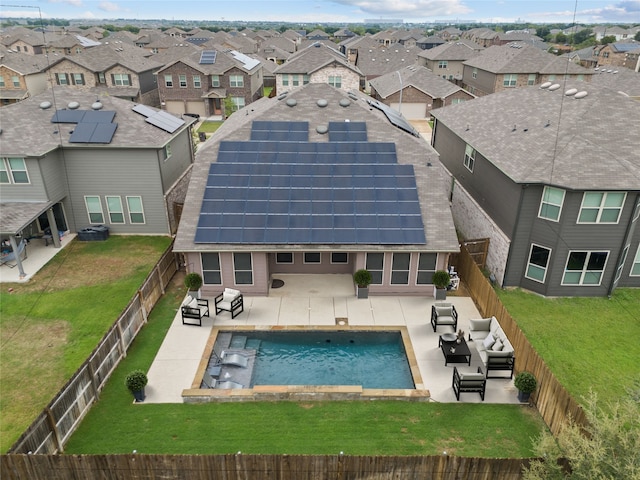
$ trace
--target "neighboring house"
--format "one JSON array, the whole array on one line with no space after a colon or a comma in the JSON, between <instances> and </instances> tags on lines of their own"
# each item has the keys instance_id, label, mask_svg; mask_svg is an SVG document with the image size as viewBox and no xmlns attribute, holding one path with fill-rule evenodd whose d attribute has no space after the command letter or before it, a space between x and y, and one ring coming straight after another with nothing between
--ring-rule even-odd
<instances>
[{"instance_id":1,"label":"neighboring house","mask_svg":"<svg viewBox=\"0 0 640 480\"><path fill-rule=\"evenodd\" d=\"M333 34L333 38L338 42L341 42L349 38L352 38L356 36L356 34L348 29L340 29Z\"/></svg>"},{"instance_id":2,"label":"neighboring house","mask_svg":"<svg viewBox=\"0 0 640 480\"><path fill-rule=\"evenodd\" d=\"M423 51L417 47L412 47L406 48L398 44L393 44L387 47L382 45L371 48L359 48L356 64L364 75L364 91L368 92L370 89L370 82L376 78L387 73L399 70L407 66L417 64L417 54Z\"/></svg>"},{"instance_id":3,"label":"neighboring house","mask_svg":"<svg viewBox=\"0 0 640 480\"><path fill-rule=\"evenodd\" d=\"M61 37L55 34L38 32L20 27L18 28L9 30L8 34L2 38L2 44L17 53L25 53L31 55L39 55L45 53L45 48L48 43Z\"/></svg>"},{"instance_id":4,"label":"neighboring house","mask_svg":"<svg viewBox=\"0 0 640 480\"><path fill-rule=\"evenodd\" d=\"M362 74L358 68L349 62L344 55L337 50L320 42L317 42L297 52L275 70L276 80L276 91L280 93L298 88L309 83L325 83L344 90L359 90Z\"/></svg>"},{"instance_id":5,"label":"neighboring house","mask_svg":"<svg viewBox=\"0 0 640 480\"><path fill-rule=\"evenodd\" d=\"M610 68L621 67L627 68L636 71L640 71L640 42L629 41L625 43L614 43L594 48L594 55L597 61L597 66Z\"/></svg>"},{"instance_id":6,"label":"neighboring house","mask_svg":"<svg viewBox=\"0 0 640 480\"><path fill-rule=\"evenodd\" d=\"M198 150L173 251L183 254L190 270L203 274L202 295L212 297L228 286L253 296L268 295L272 278L280 274L352 274L360 268L367 268L373 275L370 294L433 295L432 277L435 270L447 267L449 254L459 250L446 189L448 184L435 151L406 123L403 129L393 126L379 107L387 109L365 95L332 88L326 84L309 84L287 94L254 102L252 114L237 113L228 118L212 138Z\"/></svg>"},{"instance_id":7,"label":"neighboring house","mask_svg":"<svg viewBox=\"0 0 640 480\"><path fill-rule=\"evenodd\" d=\"M63 57L51 63L47 71L53 84L78 89L86 90L91 89L99 93L106 92L111 95L128 100L155 106L159 105L157 84L154 73L161 65L152 58L149 58L151 54L141 49L122 42L112 42L94 47L76 55Z\"/></svg>"},{"instance_id":8,"label":"neighboring house","mask_svg":"<svg viewBox=\"0 0 640 480\"><path fill-rule=\"evenodd\" d=\"M157 72L158 84L160 99L164 109L172 113L179 114L190 113L205 117L216 115L224 115L226 98L232 103L234 110L240 109L261 97L263 86L262 65L259 60L238 52L219 49L220 50L202 50L163 66Z\"/></svg>"},{"instance_id":9,"label":"neighboring house","mask_svg":"<svg viewBox=\"0 0 640 480\"><path fill-rule=\"evenodd\" d=\"M257 54L261 56L270 61L276 65L280 65L282 64L291 57L292 53L286 51L267 42L266 42Z\"/></svg>"},{"instance_id":10,"label":"neighboring house","mask_svg":"<svg viewBox=\"0 0 640 480\"><path fill-rule=\"evenodd\" d=\"M465 238L490 238L487 268L502 287L521 287L546 296L607 296L617 286L640 287L640 135L640 103L616 91L577 81L567 81L563 87L552 88L530 87L501 92L458 105L432 111L435 120L432 144L455 180L451 190L452 206L456 227Z\"/></svg>"},{"instance_id":11,"label":"neighboring house","mask_svg":"<svg viewBox=\"0 0 640 480\"><path fill-rule=\"evenodd\" d=\"M446 43L445 40L438 36L432 35L433 36L424 37L424 36L417 40L415 45L422 50L429 50Z\"/></svg>"},{"instance_id":12,"label":"neighboring house","mask_svg":"<svg viewBox=\"0 0 640 480\"><path fill-rule=\"evenodd\" d=\"M475 95L482 96L508 89L540 84L550 81L554 82L561 79L583 81L588 82L594 72L571 62L565 57L559 57L542 51L535 47L518 43L512 43L502 46L493 46L484 50L478 55L464 62L463 77L463 87Z\"/></svg>"},{"instance_id":13,"label":"neighboring house","mask_svg":"<svg viewBox=\"0 0 640 480\"><path fill-rule=\"evenodd\" d=\"M187 122L165 113L105 94L97 99L95 94L68 88L56 87L41 94L3 108L3 118L20 119L15 122L3 122L0 147L0 231L3 236L28 238L41 235L48 227L54 232L75 231L93 225L103 225L116 234L172 235L177 229L176 204L182 204L193 158L191 131L192 119ZM53 234L54 245L60 246L58 236ZM145 109L136 114L133 107Z\"/></svg>"},{"instance_id":14,"label":"neighboring house","mask_svg":"<svg viewBox=\"0 0 640 480\"><path fill-rule=\"evenodd\" d=\"M418 53L418 63L426 67L438 75L449 80L461 81L464 69L463 61L464 62L478 55L484 48L468 40L461 40L456 42L446 43L438 46L432 49L424 51Z\"/></svg>"},{"instance_id":15,"label":"neighboring house","mask_svg":"<svg viewBox=\"0 0 640 480\"><path fill-rule=\"evenodd\" d=\"M100 41L93 40L83 36L79 35L66 34L53 41L51 41L47 47L47 52L50 54L54 54L70 56L79 54L90 48L101 45Z\"/></svg>"},{"instance_id":16,"label":"neighboring house","mask_svg":"<svg viewBox=\"0 0 640 480\"><path fill-rule=\"evenodd\" d=\"M580 65L586 68L594 68L597 64L597 57L594 56L594 52L596 47L592 46L581 49L564 54L573 62Z\"/></svg>"},{"instance_id":17,"label":"neighboring house","mask_svg":"<svg viewBox=\"0 0 640 480\"><path fill-rule=\"evenodd\" d=\"M598 26L593 28L593 32L595 36L596 41L600 41L606 36L614 36L617 42L633 39L634 35L630 29L625 29L618 26Z\"/></svg>"},{"instance_id":18,"label":"neighboring house","mask_svg":"<svg viewBox=\"0 0 640 480\"><path fill-rule=\"evenodd\" d=\"M640 100L640 73L624 68L614 70L602 68L595 68L591 83L595 85L599 85L610 89L628 96L636 100Z\"/></svg>"},{"instance_id":19,"label":"neighboring house","mask_svg":"<svg viewBox=\"0 0 640 480\"><path fill-rule=\"evenodd\" d=\"M45 56L35 56L22 53L21 54L2 48L0 51L0 101L3 106L23 100L28 97L36 95L45 91L48 86L47 77L44 71L48 62Z\"/></svg>"},{"instance_id":20,"label":"neighboring house","mask_svg":"<svg viewBox=\"0 0 640 480\"><path fill-rule=\"evenodd\" d=\"M306 34L306 40L314 41L319 40L330 40L330 35L323 31L319 29L317 29Z\"/></svg>"},{"instance_id":21,"label":"neighboring house","mask_svg":"<svg viewBox=\"0 0 640 480\"><path fill-rule=\"evenodd\" d=\"M455 27L448 27L438 32L436 32L436 34L446 41L456 40L460 38L462 31L459 29Z\"/></svg>"},{"instance_id":22,"label":"neighboring house","mask_svg":"<svg viewBox=\"0 0 640 480\"><path fill-rule=\"evenodd\" d=\"M471 100L475 97L459 87L435 74L424 67L416 65L412 65L376 78L370 82L372 98L376 99L398 111L408 119L422 119L429 118L432 109Z\"/></svg>"},{"instance_id":23,"label":"neighboring house","mask_svg":"<svg viewBox=\"0 0 640 480\"><path fill-rule=\"evenodd\" d=\"M462 33L461 38L469 40L486 48L497 44L499 36L498 32L484 27L471 29Z\"/></svg>"}]
</instances>

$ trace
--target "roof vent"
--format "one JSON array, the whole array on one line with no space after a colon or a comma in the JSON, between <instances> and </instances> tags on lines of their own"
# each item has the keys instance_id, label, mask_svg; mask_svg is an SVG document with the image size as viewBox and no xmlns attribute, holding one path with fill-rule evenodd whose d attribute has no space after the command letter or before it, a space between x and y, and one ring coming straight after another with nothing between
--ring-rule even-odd
<instances>
[{"instance_id":1,"label":"roof vent","mask_svg":"<svg viewBox=\"0 0 640 480\"><path fill-rule=\"evenodd\" d=\"M540 85L541 90L542 89L545 89L550 87L552 84L552 82L545 82Z\"/></svg>"},{"instance_id":2,"label":"roof vent","mask_svg":"<svg viewBox=\"0 0 640 480\"><path fill-rule=\"evenodd\" d=\"M579 91L575 88L568 89L565 93L566 96L570 96L574 95Z\"/></svg>"},{"instance_id":3,"label":"roof vent","mask_svg":"<svg viewBox=\"0 0 640 480\"><path fill-rule=\"evenodd\" d=\"M351 103L348 99L344 98L339 101L339 105L343 107L348 107Z\"/></svg>"},{"instance_id":4,"label":"roof vent","mask_svg":"<svg viewBox=\"0 0 640 480\"><path fill-rule=\"evenodd\" d=\"M358 99L357 95L356 94L352 92L348 92L348 95L352 100L357 101Z\"/></svg>"},{"instance_id":5,"label":"roof vent","mask_svg":"<svg viewBox=\"0 0 640 480\"><path fill-rule=\"evenodd\" d=\"M318 125L316 128L317 133L323 135L321 134L326 134L328 131L328 126L326 125Z\"/></svg>"},{"instance_id":6,"label":"roof vent","mask_svg":"<svg viewBox=\"0 0 640 480\"><path fill-rule=\"evenodd\" d=\"M94 110L98 110L102 109L103 105L101 102L97 101L91 105L91 108Z\"/></svg>"},{"instance_id":7,"label":"roof vent","mask_svg":"<svg viewBox=\"0 0 640 480\"><path fill-rule=\"evenodd\" d=\"M549 87L548 88L549 91L553 91L557 90L561 87L560 84L554 84Z\"/></svg>"},{"instance_id":8,"label":"roof vent","mask_svg":"<svg viewBox=\"0 0 640 480\"><path fill-rule=\"evenodd\" d=\"M317 105L322 108L326 107L328 105L328 101L325 99L321 99L317 100Z\"/></svg>"},{"instance_id":9,"label":"roof vent","mask_svg":"<svg viewBox=\"0 0 640 480\"><path fill-rule=\"evenodd\" d=\"M297 104L297 103L296 99L292 98L288 98L286 102L287 106L292 107L296 106Z\"/></svg>"},{"instance_id":10,"label":"roof vent","mask_svg":"<svg viewBox=\"0 0 640 480\"><path fill-rule=\"evenodd\" d=\"M72 101L67 106L69 109L74 110L79 108L80 104L78 102Z\"/></svg>"},{"instance_id":11,"label":"roof vent","mask_svg":"<svg viewBox=\"0 0 640 480\"><path fill-rule=\"evenodd\" d=\"M579 99L586 97L588 94L588 92L586 91L581 91L577 93L576 93L574 97L574 98Z\"/></svg>"},{"instance_id":12,"label":"roof vent","mask_svg":"<svg viewBox=\"0 0 640 480\"><path fill-rule=\"evenodd\" d=\"M40 103L39 107L44 110L45 110L51 107L52 105L52 103L48 101L44 101Z\"/></svg>"},{"instance_id":13,"label":"roof vent","mask_svg":"<svg viewBox=\"0 0 640 480\"><path fill-rule=\"evenodd\" d=\"M280 94L277 97L278 100L281 100L285 98L288 94L288 92L284 92Z\"/></svg>"}]
</instances>

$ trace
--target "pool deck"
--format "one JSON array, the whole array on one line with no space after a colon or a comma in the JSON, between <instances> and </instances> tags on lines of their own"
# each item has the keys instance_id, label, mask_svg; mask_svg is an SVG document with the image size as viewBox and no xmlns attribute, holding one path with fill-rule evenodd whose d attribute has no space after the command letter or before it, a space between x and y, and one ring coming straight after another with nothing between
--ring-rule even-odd
<instances>
[{"instance_id":1,"label":"pool deck","mask_svg":"<svg viewBox=\"0 0 640 480\"><path fill-rule=\"evenodd\" d=\"M227 311L215 317L212 298L208 298L212 312L210 317L203 319L202 326L183 325L179 309L148 372L149 382L146 388L146 403L183 403L183 391L191 389L197 378L202 359L213 329L237 328L304 327L336 327L336 319L346 318L348 326L367 327L406 327L422 381L417 394L430 394L430 400L438 402L457 402L451 386L454 364L444 365L443 353L438 346L439 334L452 332L450 327L439 327L437 333L433 331L430 322L430 312L435 300L427 297L371 296L367 299L356 299L350 275L277 275L286 282L284 287L271 290L268 297L244 297L244 311L233 320ZM505 378L492 378L487 380L485 403L518 404L517 392L506 371ZM455 305L459 315L458 328L468 332L469 319L481 317L470 297L449 295L446 301ZM482 364L473 342L467 342L472 353L471 365L455 364L462 372L473 372ZM459 402L481 403L480 395L476 393L462 393Z\"/></svg>"}]
</instances>

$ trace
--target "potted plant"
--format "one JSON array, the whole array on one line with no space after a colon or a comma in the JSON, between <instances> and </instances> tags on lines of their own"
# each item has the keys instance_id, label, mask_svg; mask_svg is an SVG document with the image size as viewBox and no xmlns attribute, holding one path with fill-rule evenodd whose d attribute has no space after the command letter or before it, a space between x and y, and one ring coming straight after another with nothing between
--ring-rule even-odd
<instances>
[{"instance_id":1,"label":"potted plant","mask_svg":"<svg viewBox=\"0 0 640 480\"><path fill-rule=\"evenodd\" d=\"M355 272L353 276L354 282L357 286L357 298L368 298L368 288L372 280L371 274L368 270L364 269L360 269Z\"/></svg>"},{"instance_id":2,"label":"potted plant","mask_svg":"<svg viewBox=\"0 0 640 480\"><path fill-rule=\"evenodd\" d=\"M446 300L446 289L449 285L451 281L451 278L449 274L446 270L438 270L433 273L432 282L434 286L434 296L436 300Z\"/></svg>"},{"instance_id":3,"label":"potted plant","mask_svg":"<svg viewBox=\"0 0 640 480\"><path fill-rule=\"evenodd\" d=\"M197 273L193 272L189 273L185 276L184 283L188 290L188 295L194 298L200 298L200 289L203 283L202 277Z\"/></svg>"},{"instance_id":4,"label":"potted plant","mask_svg":"<svg viewBox=\"0 0 640 480\"><path fill-rule=\"evenodd\" d=\"M145 387L148 382L148 378L144 372L140 370L134 370L127 375L125 381L126 386L132 393L135 399L135 402L143 402L145 398Z\"/></svg>"},{"instance_id":5,"label":"potted plant","mask_svg":"<svg viewBox=\"0 0 640 480\"><path fill-rule=\"evenodd\" d=\"M537 385L537 381L534 375L529 372L525 371L518 373L515 377L514 381L514 385L518 390L518 397L519 401L524 402L528 402L531 394L536 389Z\"/></svg>"}]
</instances>

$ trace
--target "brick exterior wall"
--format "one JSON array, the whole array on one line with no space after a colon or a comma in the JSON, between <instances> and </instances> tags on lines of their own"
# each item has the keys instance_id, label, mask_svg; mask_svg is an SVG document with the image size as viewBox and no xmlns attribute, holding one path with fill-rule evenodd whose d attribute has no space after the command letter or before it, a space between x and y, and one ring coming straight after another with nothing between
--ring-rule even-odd
<instances>
[{"instance_id":1,"label":"brick exterior wall","mask_svg":"<svg viewBox=\"0 0 640 480\"><path fill-rule=\"evenodd\" d=\"M0 65L0 74L4 79L5 86L0 88L2 91L17 90L27 90L27 86L26 81L24 75L20 74L14 70L10 69L3 65ZM18 76L20 84L18 87L14 86L12 77Z\"/></svg>"},{"instance_id":2,"label":"brick exterior wall","mask_svg":"<svg viewBox=\"0 0 640 480\"><path fill-rule=\"evenodd\" d=\"M598 52L597 61L598 66L619 67L624 67L633 70L637 69L638 59L638 53L635 52L631 53L622 53L614 52L610 45L607 45ZM640 44L638 44L638 48L640 48Z\"/></svg>"},{"instance_id":3,"label":"brick exterior wall","mask_svg":"<svg viewBox=\"0 0 640 480\"><path fill-rule=\"evenodd\" d=\"M328 66L310 75L309 83L324 83L328 84L329 76L341 76L341 89L346 91L353 90L358 91L360 84L360 76L355 72L339 65ZM288 74L289 80L289 86L283 86L282 81L283 74L276 74L276 90L281 93L286 91L290 91L303 86L303 73L299 74L299 86L293 86L291 80L293 74Z\"/></svg>"},{"instance_id":4,"label":"brick exterior wall","mask_svg":"<svg viewBox=\"0 0 640 480\"><path fill-rule=\"evenodd\" d=\"M452 212L456 228L465 239L484 238L490 238L490 242L486 262L487 269L494 274L499 285L503 283L511 241L481 208L462 186L456 181L453 188Z\"/></svg>"}]
</instances>

